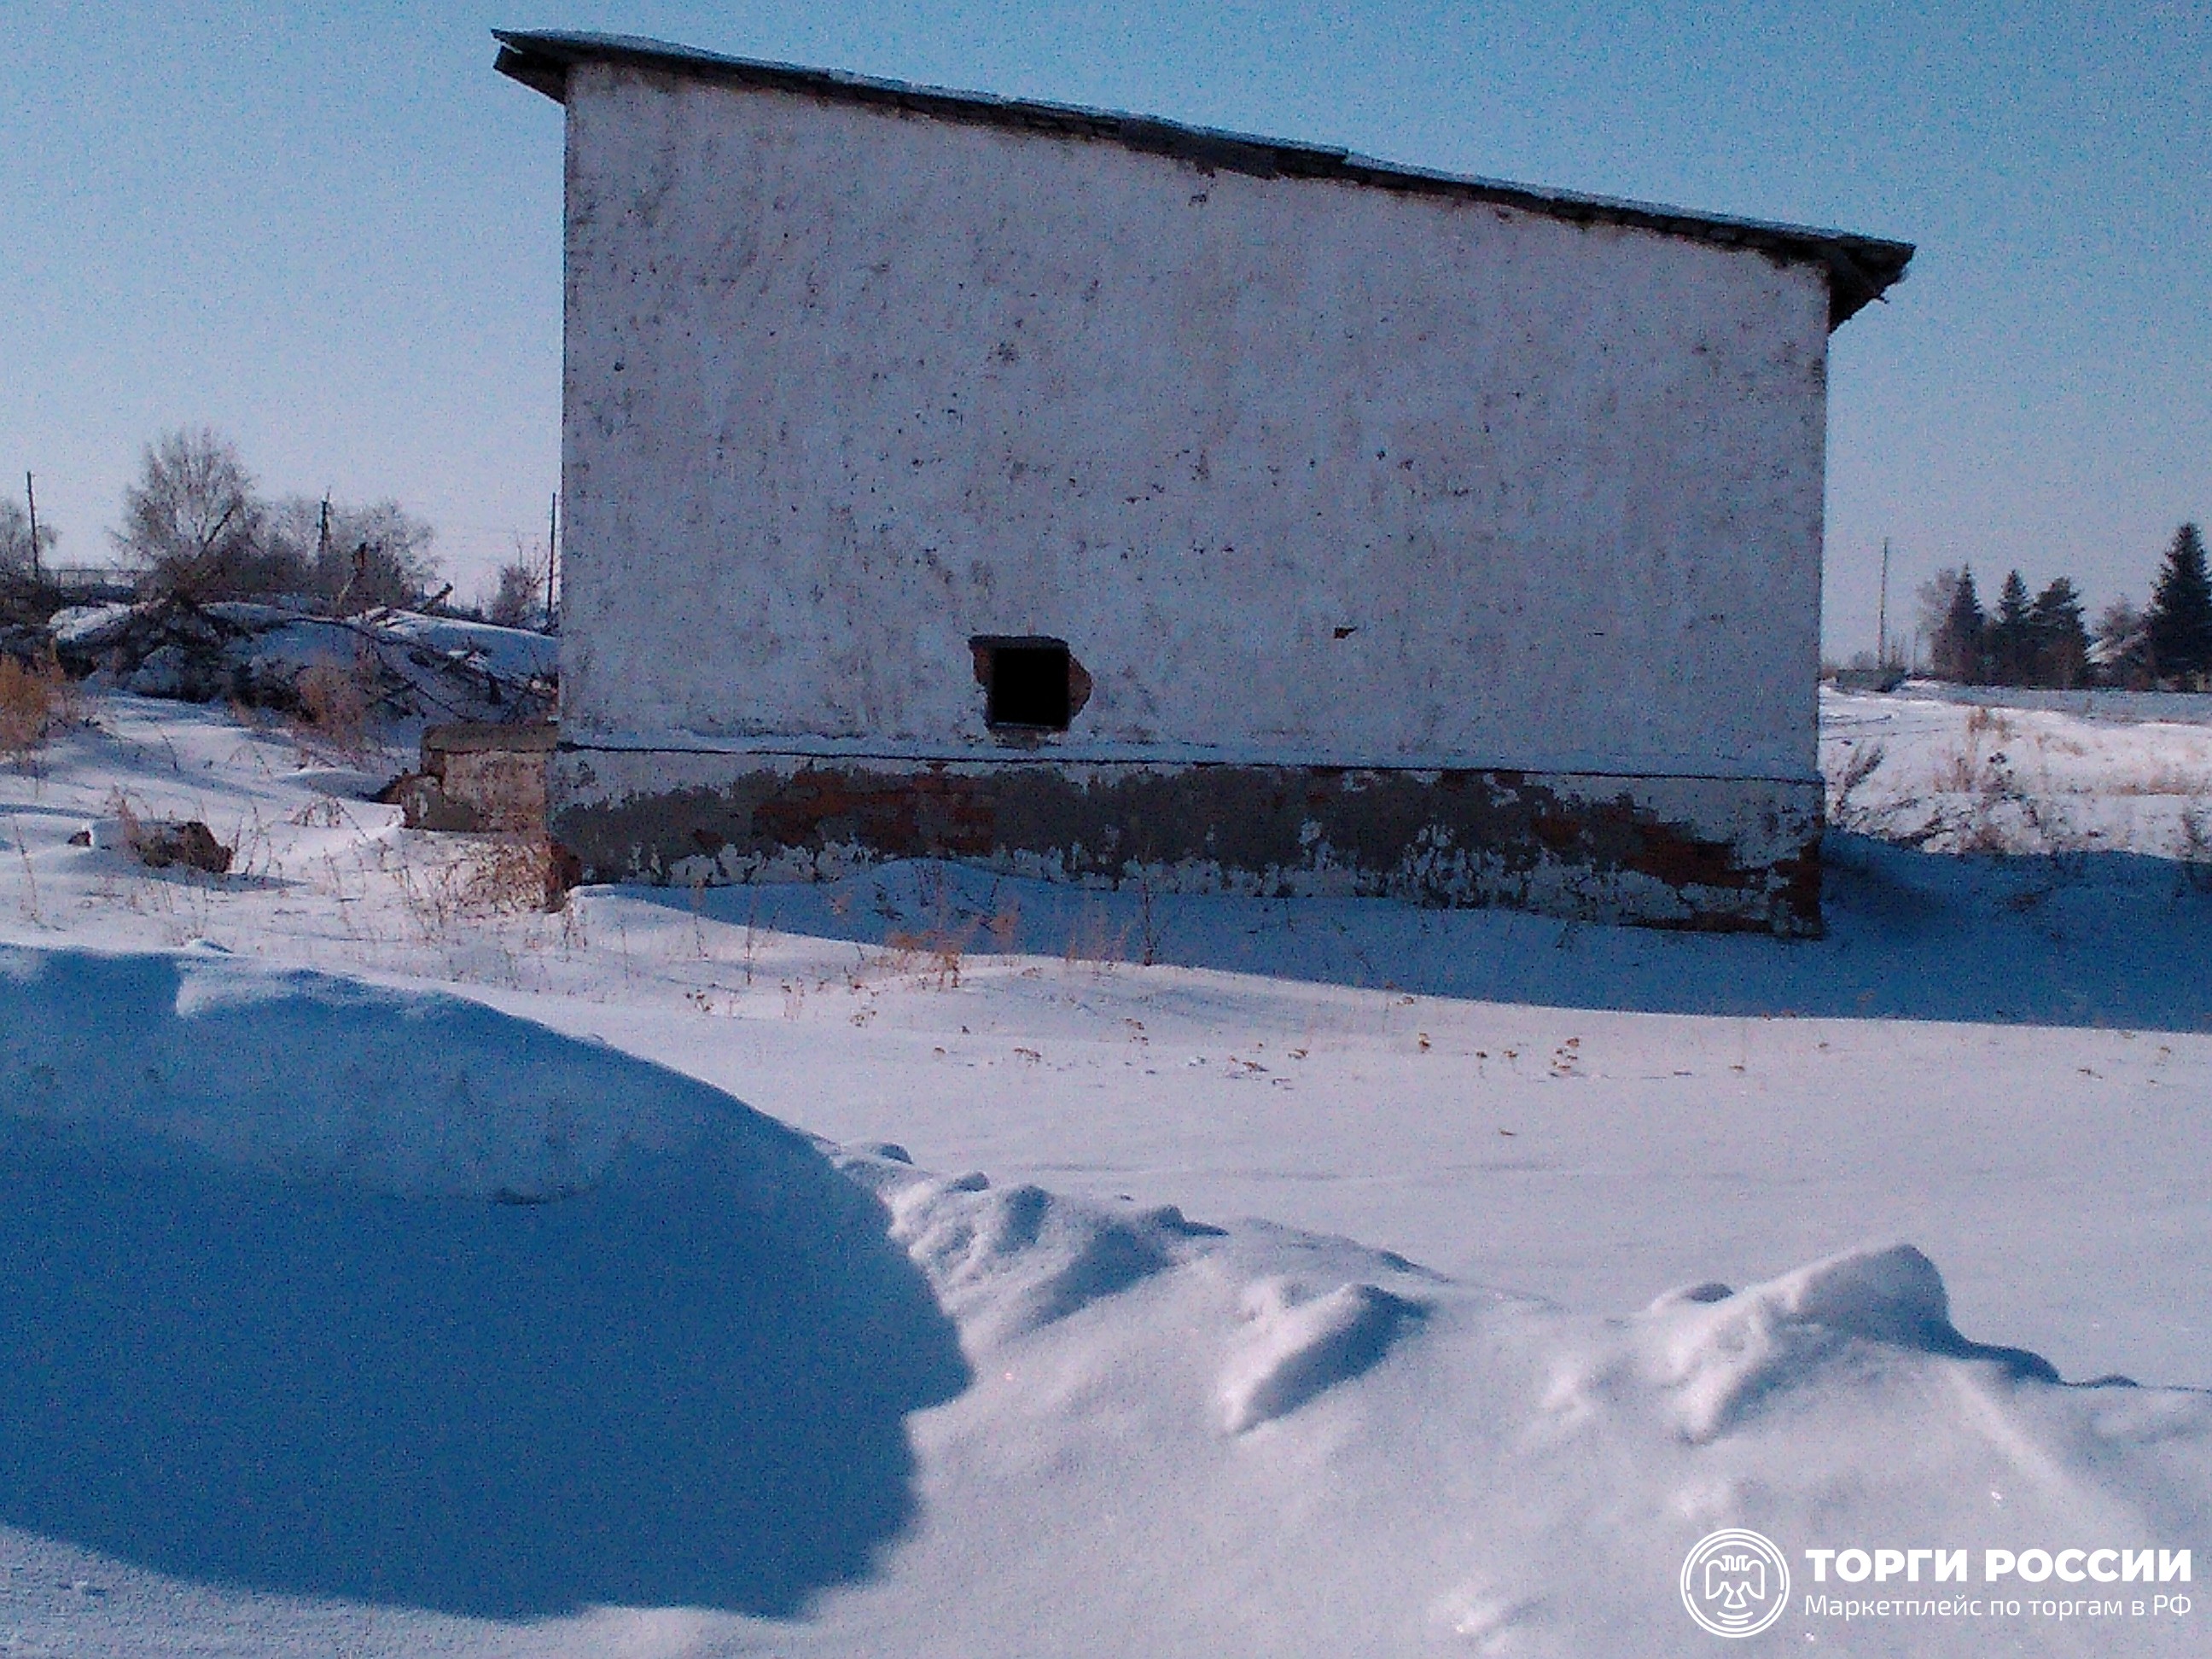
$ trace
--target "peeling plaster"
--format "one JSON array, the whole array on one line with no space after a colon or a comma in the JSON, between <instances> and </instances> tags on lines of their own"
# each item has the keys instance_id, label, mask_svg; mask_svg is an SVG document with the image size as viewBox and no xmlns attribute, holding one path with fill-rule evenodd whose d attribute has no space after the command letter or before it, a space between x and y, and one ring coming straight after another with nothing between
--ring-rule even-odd
<instances>
[{"instance_id":1,"label":"peeling plaster","mask_svg":"<svg viewBox=\"0 0 2212 1659\"><path fill-rule=\"evenodd\" d=\"M1141 884L1158 891L1392 896L1434 905L1504 904L1565 916L1693 928L1818 933L1820 786L1742 779L1634 779L1469 770L1424 771L1266 766L856 762L811 757L566 750L554 758L555 838L580 860L584 878L677 884L833 879L888 858L957 858L1022 876L1105 886Z\"/></svg>"}]
</instances>

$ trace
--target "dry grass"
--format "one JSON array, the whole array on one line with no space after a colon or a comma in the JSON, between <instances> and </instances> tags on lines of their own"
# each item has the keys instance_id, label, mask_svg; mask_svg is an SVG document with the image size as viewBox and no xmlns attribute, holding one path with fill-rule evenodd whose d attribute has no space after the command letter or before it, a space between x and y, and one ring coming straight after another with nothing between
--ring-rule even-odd
<instances>
[{"instance_id":1,"label":"dry grass","mask_svg":"<svg viewBox=\"0 0 2212 1659\"><path fill-rule=\"evenodd\" d=\"M1063 948L1063 960L1069 967L1087 963L1103 969L1131 961L1128 946L1131 925L1126 922L1115 928L1104 908L1086 900L1073 920Z\"/></svg>"},{"instance_id":2,"label":"dry grass","mask_svg":"<svg viewBox=\"0 0 2212 1659\"><path fill-rule=\"evenodd\" d=\"M60 667L51 660L27 665L11 658L0 658L0 751L20 765L43 745L69 717L70 686Z\"/></svg>"},{"instance_id":3,"label":"dry grass","mask_svg":"<svg viewBox=\"0 0 2212 1659\"><path fill-rule=\"evenodd\" d=\"M298 710L296 723L302 738L356 761L367 753L371 718L377 699L377 669L373 655L364 651L351 665L315 663L301 672L297 682Z\"/></svg>"},{"instance_id":4,"label":"dry grass","mask_svg":"<svg viewBox=\"0 0 2212 1659\"><path fill-rule=\"evenodd\" d=\"M559 892L551 842L543 833L510 832L488 836L473 858L463 862L462 900L465 907L483 913L544 912L553 908Z\"/></svg>"},{"instance_id":5,"label":"dry grass","mask_svg":"<svg viewBox=\"0 0 2212 1659\"><path fill-rule=\"evenodd\" d=\"M934 927L920 931L898 929L887 930L884 942L892 971L902 974L918 970L924 977L933 978L939 989L958 989L963 960L980 923L973 920L957 927Z\"/></svg>"},{"instance_id":6,"label":"dry grass","mask_svg":"<svg viewBox=\"0 0 2212 1659\"><path fill-rule=\"evenodd\" d=\"M1849 827L1853 795L1878 770L1887 759L1887 748L1879 742L1853 744L1847 750L1848 758L1830 781L1827 817L1831 823Z\"/></svg>"},{"instance_id":7,"label":"dry grass","mask_svg":"<svg viewBox=\"0 0 2212 1659\"><path fill-rule=\"evenodd\" d=\"M2199 798L2206 793L2208 783L2207 769L2163 763L2130 776L2124 776L2104 782L2090 792L2115 796Z\"/></svg>"},{"instance_id":8,"label":"dry grass","mask_svg":"<svg viewBox=\"0 0 2212 1659\"><path fill-rule=\"evenodd\" d=\"M398 871L403 901L427 940L448 939L465 922L494 915L544 913L562 908L565 896L552 844L543 833L515 832L474 836L462 855L447 863L419 870L403 863Z\"/></svg>"}]
</instances>

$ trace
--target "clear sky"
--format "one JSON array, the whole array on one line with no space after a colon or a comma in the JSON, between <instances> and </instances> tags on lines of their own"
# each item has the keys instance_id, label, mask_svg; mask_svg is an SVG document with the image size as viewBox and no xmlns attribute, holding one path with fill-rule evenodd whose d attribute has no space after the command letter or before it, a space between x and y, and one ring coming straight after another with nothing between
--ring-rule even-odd
<instances>
[{"instance_id":1,"label":"clear sky","mask_svg":"<svg viewBox=\"0 0 2212 1659\"><path fill-rule=\"evenodd\" d=\"M601 29L940 85L1139 111L1487 176L1899 237L1921 247L1907 282L1833 337L1826 627L1832 654L1872 647L1880 544L1893 541L1893 617L1936 566L1970 562L1989 592L2015 565L2033 586L2069 574L2095 605L2143 593L2177 523L2212 518L2212 9L2199 4L1562 4L1164 0L990 5L950 0L767 0L766 3L220 4L204 0L9 0L0 17L0 492L19 498L27 468L64 562L100 561L142 446L166 427L209 423L236 440L267 493L396 499L429 520L464 595L520 539L542 544L558 457L561 125L557 106L491 72L493 26Z\"/></svg>"}]
</instances>

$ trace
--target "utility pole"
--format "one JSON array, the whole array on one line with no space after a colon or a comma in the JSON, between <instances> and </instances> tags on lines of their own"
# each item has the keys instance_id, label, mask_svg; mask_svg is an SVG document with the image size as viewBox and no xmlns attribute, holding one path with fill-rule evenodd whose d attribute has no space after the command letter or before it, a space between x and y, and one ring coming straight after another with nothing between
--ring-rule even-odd
<instances>
[{"instance_id":1,"label":"utility pole","mask_svg":"<svg viewBox=\"0 0 2212 1659\"><path fill-rule=\"evenodd\" d=\"M30 571L33 583L38 584L41 580L39 538L33 472L26 471L26 492L28 508Z\"/></svg>"},{"instance_id":2,"label":"utility pole","mask_svg":"<svg viewBox=\"0 0 2212 1659\"><path fill-rule=\"evenodd\" d=\"M320 504L317 551L317 563L319 570L325 568L330 544L331 501L327 491Z\"/></svg>"},{"instance_id":3,"label":"utility pole","mask_svg":"<svg viewBox=\"0 0 2212 1659\"><path fill-rule=\"evenodd\" d=\"M549 514L548 569L545 588L546 624L548 632L553 631L556 625L557 549L558 545L560 496L557 490L551 495Z\"/></svg>"},{"instance_id":4,"label":"utility pole","mask_svg":"<svg viewBox=\"0 0 2212 1659\"><path fill-rule=\"evenodd\" d=\"M1877 669L1885 673L1888 666L1887 623L1887 606L1890 563L1890 541L1885 537L1882 553L1878 627Z\"/></svg>"}]
</instances>

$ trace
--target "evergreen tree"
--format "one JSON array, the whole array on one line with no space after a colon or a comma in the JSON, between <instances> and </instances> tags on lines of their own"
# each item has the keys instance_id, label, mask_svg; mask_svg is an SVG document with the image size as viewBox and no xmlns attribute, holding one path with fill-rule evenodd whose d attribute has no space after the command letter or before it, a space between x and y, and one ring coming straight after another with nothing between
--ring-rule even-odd
<instances>
[{"instance_id":1,"label":"evergreen tree","mask_svg":"<svg viewBox=\"0 0 2212 1659\"><path fill-rule=\"evenodd\" d=\"M2009 571L2001 588L1996 615L1989 624L1988 639L1992 681L2008 687L2027 684L2033 678L2033 644L2030 596L2019 570Z\"/></svg>"},{"instance_id":2,"label":"evergreen tree","mask_svg":"<svg viewBox=\"0 0 2212 1659\"><path fill-rule=\"evenodd\" d=\"M1948 610L1931 646L1931 665L1936 677L1963 684L1978 684L1984 680L1987 627L1970 567L1960 569Z\"/></svg>"},{"instance_id":3,"label":"evergreen tree","mask_svg":"<svg viewBox=\"0 0 2212 1659\"><path fill-rule=\"evenodd\" d=\"M2085 682L2090 640L2084 623L2080 596L2066 577L2054 579L2037 597L2030 611L2030 629L2033 642L2033 683L2063 690L2074 689Z\"/></svg>"},{"instance_id":4,"label":"evergreen tree","mask_svg":"<svg viewBox=\"0 0 2212 1659\"><path fill-rule=\"evenodd\" d=\"M2188 681L2212 671L2212 575L2208 575L2205 550L2198 526L2190 522L2179 527L2155 585L2146 620L2150 670L2156 679Z\"/></svg>"}]
</instances>

